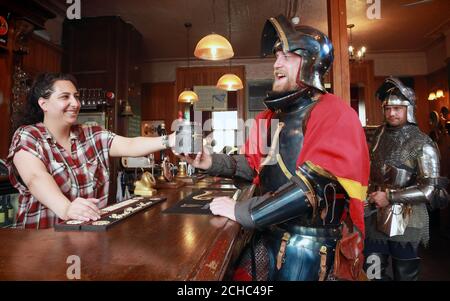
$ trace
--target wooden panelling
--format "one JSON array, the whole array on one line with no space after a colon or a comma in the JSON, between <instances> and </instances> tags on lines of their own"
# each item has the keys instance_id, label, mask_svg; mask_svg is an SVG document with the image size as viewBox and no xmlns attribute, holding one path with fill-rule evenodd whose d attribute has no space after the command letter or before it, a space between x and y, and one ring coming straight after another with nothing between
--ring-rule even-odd
<instances>
[{"instance_id":1,"label":"wooden panelling","mask_svg":"<svg viewBox=\"0 0 450 301\"><path fill-rule=\"evenodd\" d=\"M13 39L13 23L9 24L8 43L6 47L1 47L0 50L0 159L5 159L7 155L9 144L10 120L9 104L10 104L11 91L12 81L11 83L12 65L12 59Z\"/></svg>"},{"instance_id":2,"label":"wooden panelling","mask_svg":"<svg viewBox=\"0 0 450 301\"><path fill-rule=\"evenodd\" d=\"M444 97L442 98L431 101L429 101L430 107L430 111L435 110L439 112L442 107L445 106L449 109L449 88L447 68L446 67L436 71L432 73L427 76L428 86L428 90L427 97L430 92L435 92L439 89L442 89L444 92Z\"/></svg>"},{"instance_id":3,"label":"wooden panelling","mask_svg":"<svg viewBox=\"0 0 450 301\"><path fill-rule=\"evenodd\" d=\"M124 96L124 92L116 86L119 82L116 75L119 71L118 53L120 49L124 49L122 40L118 41L118 29L125 24L118 18L112 17L108 18L84 18L80 20L65 21L63 33L63 46L64 50L63 63L63 70L74 75L77 79L80 87L87 88L97 88L101 87L107 90L114 91L117 100ZM122 45L122 47L117 46Z\"/></svg>"},{"instance_id":4,"label":"wooden panelling","mask_svg":"<svg viewBox=\"0 0 450 301\"><path fill-rule=\"evenodd\" d=\"M142 101L141 105L142 111L141 120L164 120L168 131L171 131L170 127L173 121L177 118L178 108L178 104L175 95L175 82L168 82L166 83L146 83L142 85Z\"/></svg>"},{"instance_id":5,"label":"wooden panelling","mask_svg":"<svg viewBox=\"0 0 450 301\"><path fill-rule=\"evenodd\" d=\"M221 76L227 73L232 73L240 77L244 86L244 88L236 92L229 92L228 94L230 102L228 107L231 109L237 109L238 113L238 118L245 120L246 116L245 107L245 88L246 84L245 79L245 66L223 66L219 67L205 67L183 68L178 68L176 74L176 97L186 88L191 88L196 85L215 86ZM183 110L182 104L179 104L179 108ZM236 99L235 106L233 102L233 99Z\"/></svg>"},{"instance_id":6,"label":"wooden panelling","mask_svg":"<svg viewBox=\"0 0 450 301\"><path fill-rule=\"evenodd\" d=\"M360 100L363 100L365 104L366 114L366 125L377 125L381 124L382 120L381 110L379 101L376 100L374 95L376 88L375 80L374 75L374 62L371 60L367 60L360 62L354 61L350 63L350 82L353 87L358 87Z\"/></svg>"},{"instance_id":7,"label":"wooden panelling","mask_svg":"<svg viewBox=\"0 0 450 301\"><path fill-rule=\"evenodd\" d=\"M328 16L328 31L334 47L334 57L333 66L331 70L332 80L332 89L334 94L340 97L345 101L350 103L350 81L349 68L347 27L346 6L346 0L327 0Z\"/></svg>"},{"instance_id":8,"label":"wooden panelling","mask_svg":"<svg viewBox=\"0 0 450 301\"><path fill-rule=\"evenodd\" d=\"M374 111L371 114L372 117L374 121L372 124L375 125L379 125L383 123L384 119L382 110L381 105L381 101L376 98L375 95L376 90L381 86L386 77L382 76L376 76L378 77L374 77L373 84L374 82L373 91L373 96L372 107L369 109ZM367 113L367 108L366 111Z\"/></svg>"},{"instance_id":9,"label":"wooden panelling","mask_svg":"<svg viewBox=\"0 0 450 301\"><path fill-rule=\"evenodd\" d=\"M0 158L6 158L10 142L9 140L10 132L10 111L9 109L11 96L12 78L11 73L12 75L12 39L11 41L12 35L10 31L8 47L7 49L0 49Z\"/></svg>"},{"instance_id":10,"label":"wooden panelling","mask_svg":"<svg viewBox=\"0 0 450 301\"><path fill-rule=\"evenodd\" d=\"M141 120L164 120L167 132L170 133L174 130L171 129L172 122L178 117L178 108L177 97L175 94L175 82L166 82L164 83L148 83L142 84L141 91L142 89L141 116ZM170 151L166 151L170 158L170 162L176 162L176 158ZM160 160L159 152L154 155L157 162Z\"/></svg>"},{"instance_id":11,"label":"wooden panelling","mask_svg":"<svg viewBox=\"0 0 450 301\"><path fill-rule=\"evenodd\" d=\"M430 101L426 100L428 103L429 108L429 112L436 110L440 115L441 108L445 106L449 109L449 84L450 76L449 71L446 67L432 73L427 76L427 91L425 91L426 99L427 99L430 92L435 92L439 89L442 89L445 97ZM442 135L437 143L440 151L441 159L441 175L449 177L450 175L450 135ZM448 187L449 192L450 191L450 187Z\"/></svg>"},{"instance_id":12,"label":"wooden panelling","mask_svg":"<svg viewBox=\"0 0 450 301\"><path fill-rule=\"evenodd\" d=\"M30 51L29 54L24 56L23 63L23 68L32 78L39 73L44 72L61 72L61 65L62 49L59 47L36 36L31 36L29 43L29 47Z\"/></svg>"},{"instance_id":13,"label":"wooden panelling","mask_svg":"<svg viewBox=\"0 0 450 301\"><path fill-rule=\"evenodd\" d=\"M424 133L428 134L430 131L429 116L430 110L428 98L427 87L427 81L426 76L414 76L414 89L416 96L416 117L419 127Z\"/></svg>"}]
</instances>

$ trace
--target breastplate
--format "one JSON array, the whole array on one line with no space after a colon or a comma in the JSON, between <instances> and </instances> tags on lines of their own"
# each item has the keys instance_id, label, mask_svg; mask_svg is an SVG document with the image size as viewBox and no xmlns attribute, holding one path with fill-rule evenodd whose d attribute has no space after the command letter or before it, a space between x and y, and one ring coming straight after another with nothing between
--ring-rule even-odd
<instances>
[{"instance_id":1,"label":"breastplate","mask_svg":"<svg viewBox=\"0 0 450 301\"><path fill-rule=\"evenodd\" d=\"M374 147L371 151L371 162L370 185L369 191L373 191L379 188L400 188L409 186L415 181L417 166L417 160L423 144L423 139L416 125L406 125L399 129L390 129L386 127L379 137L377 137L375 142Z\"/></svg>"},{"instance_id":2,"label":"breastplate","mask_svg":"<svg viewBox=\"0 0 450 301\"><path fill-rule=\"evenodd\" d=\"M319 198L318 210L315 216L308 214L294 218L288 221L278 225L280 228L285 229L292 233L297 233L297 227L335 227L340 225L340 219L345 208L347 195L341 185L336 181L320 177L314 178L316 174L311 170L305 170L303 174L313 178L309 179L315 184L316 194ZM273 119L277 119L285 124L280 133L279 138L279 153L282 159L284 165L291 175L295 175L297 168L297 161L303 145L304 137L303 127L308 113L312 109L313 102L310 100L290 112L280 112L275 114ZM261 169L260 176L260 184L262 193L270 191L275 191L280 187L289 181L279 162L275 161L275 164L265 166ZM271 131L269 129L268 137Z\"/></svg>"},{"instance_id":3,"label":"breastplate","mask_svg":"<svg viewBox=\"0 0 450 301\"><path fill-rule=\"evenodd\" d=\"M312 101L308 99L300 103L300 105L291 111L287 112L277 112L271 120L277 119L285 124L280 133L279 138L279 153L286 167L293 176L295 173L297 160L299 156L304 141L303 126L304 120L307 113L310 109L313 103ZM273 165L265 165L260 172L260 184L261 192L275 191L289 180L287 177L276 160L275 160ZM270 128L267 132L267 141L272 141L271 132Z\"/></svg>"}]
</instances>

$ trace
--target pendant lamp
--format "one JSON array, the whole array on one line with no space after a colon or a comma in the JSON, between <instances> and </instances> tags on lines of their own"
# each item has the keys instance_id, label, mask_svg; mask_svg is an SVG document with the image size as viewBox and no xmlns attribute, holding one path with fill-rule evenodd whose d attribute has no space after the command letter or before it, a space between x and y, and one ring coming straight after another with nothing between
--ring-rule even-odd
<instances>
[{"instance_id":1,"label":"pendant lamp","mask_svg":"<svg viewBox=\"0 0 450 301\"><path fill-rule=\"evenodd\" d=\"M202 38L197 44L194 51L194 56L200 59L216 61L228 59L234 56L234 52L232 46L228 40L224 37L218 34L212 33ZM214 7L213 8L213 18L215 21L214 11ZM215 2L213 0L212 2L213 7Z\"/></svg>"},{"instance_id":2,"label":"pendant lamp","mask_svg":"<svg viewBox=\"0 0 450 301\"><path fill-rule=\"evenodd\" d=\"M183 103L187 103L192 104L198 101L198 95L194 92L188 88L186 88L178 97L178 102ZM186 37L187 43L187 52L186 50L187 56L187 60L188 78L190 75L190 69L189 48L189 31L193 24L189 23L185 23L184 25L186 29L187 35L187 39Z\"/></svg>"},{"instance_id":3,"label":"pendant lamp","mask_svg":"<svg viewBox=\"0 0 450 301\"><path fill-rule=\"evenodd\" d=\"M195 56L200 59L216 61L228 59L234 56L234 52L230 43L227 39L220 35L212 33L206 36L200 40L196 46L194 53Z\"/></svg>"},{"instance_id":4,"label":"pendant lamp","mask_svg":"<svg viewBox=\"0 0 450 301\"><path fill-rule=\"evenodd\" d=\"M243 88L243 85L241 79L236 75L231 73L231 59L230 57L229 65L230 73L228 73L220 77L216 85L217 88L228 91L235 91L239 90ZM231 42L231 13L230 0L228 0L228 23L229 39Z\"/></svg>"},{"instance_id":5,"label":"pendant lamp","mask_svg":"<svg viewBox=\"0 0 450 301\"><path fill-rule=\"evenodd\" d=\"M243 88L243 85L241 80L238 76L234 74L229 73L222 76L221 76L216 85L219 89L230 91L235 91L239 90Z\"/></svg>"},{"instance_id":6,"label":"pendant lamp","mask_svg":"<svg viewBox=\"0 0 450 301\"><path fill-rule=\"evenodd\" d=\"M181 92L178 98L178 102L183 103L188 103L192 104L198 101L198 95L194 92L188 89L184 90L186 91Z\"/></svg>"}]
</instances>

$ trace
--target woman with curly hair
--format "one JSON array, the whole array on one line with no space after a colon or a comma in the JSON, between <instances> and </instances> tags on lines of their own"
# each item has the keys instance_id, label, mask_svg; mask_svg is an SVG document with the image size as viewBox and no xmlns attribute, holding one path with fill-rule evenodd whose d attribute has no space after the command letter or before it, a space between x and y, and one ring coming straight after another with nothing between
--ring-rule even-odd
<instances>
[{"instance_id":1,"label":"woman with curly hair","mask_svg":"<svg viewBox=\"0 0 450 301\"><path fill-rule=\"evenodd\" d=\"M16 227L40 229L51 227L60 220L75 219L84 221L97 220L100 216L100 208L106 207L109 189L109 157L134 156L144 156L175 144L175 135L151 138L147 137L128 138L117 135L98 126L84 126L76 123L80 107L79 95L75 78L69 74L45 73L37 76L27 98L26 108L21 125L14 133L6 162L11 183L20 191Z\"/></svg>"}]
</instances>

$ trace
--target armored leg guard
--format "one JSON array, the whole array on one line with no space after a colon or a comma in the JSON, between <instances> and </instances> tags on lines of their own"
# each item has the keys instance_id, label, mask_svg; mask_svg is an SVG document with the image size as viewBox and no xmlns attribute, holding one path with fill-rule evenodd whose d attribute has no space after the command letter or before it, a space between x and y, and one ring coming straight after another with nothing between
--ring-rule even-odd
<instances>
[{"instance_id":1,"label":"armored leg guard","mask_svg":"<svg viewBox=\"0 0 450 301\"><path fill-rule=\"evenodd\" d=\"M410 259L402 259L392 258L393 272L395 282L396 281L417 281L418 279L419 272L420 258Z\"/></svg>"}]
</instances>

